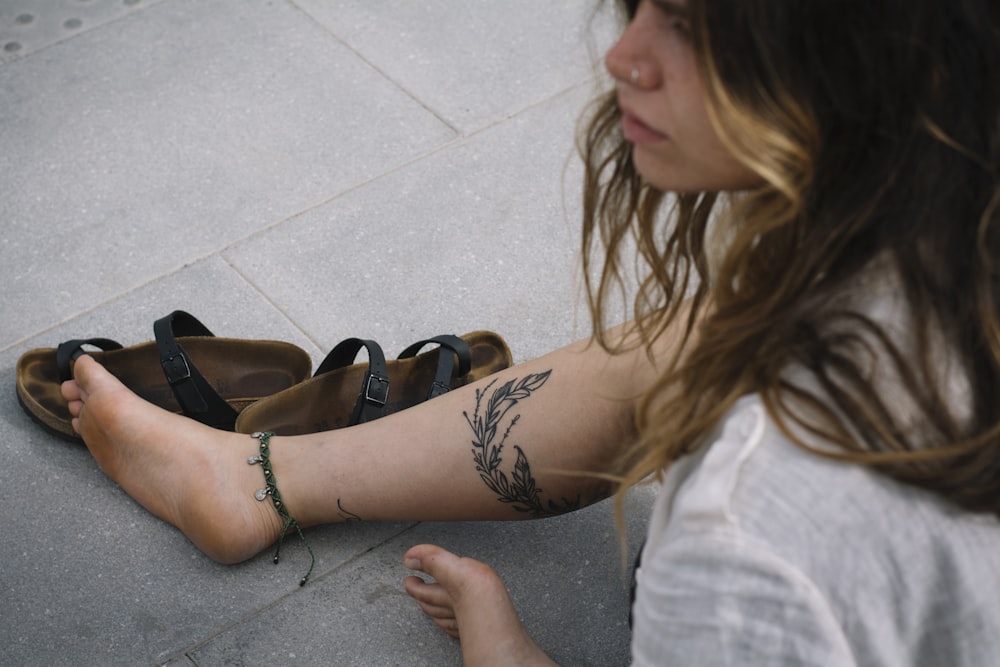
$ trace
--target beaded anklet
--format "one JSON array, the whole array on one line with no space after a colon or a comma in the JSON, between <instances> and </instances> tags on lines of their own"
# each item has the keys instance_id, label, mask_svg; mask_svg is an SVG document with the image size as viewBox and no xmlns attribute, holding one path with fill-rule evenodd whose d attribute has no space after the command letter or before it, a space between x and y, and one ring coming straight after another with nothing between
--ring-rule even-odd
<instances>
[{"instance_id":1,"label":"beaded anklet","mask_svg":"<svg viewBox=\"0 0 1000 667\"><path fill-rule=\"evenodd\" d=\"M312 572L315 562L315 557L297 521L292 518L286 509L276 486L276 482L269 459L269 441L274 432L255 432L250 435L260 442L259 455L250 456L247 460L248 465L260 464L263 470L266 487L256 491L254 496L257 501L264 501L267 497L271 498L273 506L280 516L285 521L278 539L276 551L273 558L275 564L279 563L280 551L285 535L289 528L294 528L309 552L311 559L310 568L304 577L300 580L299 585L304 586Z\"/></svg>"}]
</instances>

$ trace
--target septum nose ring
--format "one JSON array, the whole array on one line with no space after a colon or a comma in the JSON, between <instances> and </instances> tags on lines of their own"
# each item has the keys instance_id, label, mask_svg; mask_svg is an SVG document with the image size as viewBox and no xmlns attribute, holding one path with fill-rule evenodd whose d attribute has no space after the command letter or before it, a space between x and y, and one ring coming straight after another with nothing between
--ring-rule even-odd
<instances>
[{"instance_id":1,"label":"septum nose ring","mask_svg":"<svg viewBox=\"0 0 1000 667\"><path fill-rule=\"evenodd\" d=\"M638 82L639 76L639 68L636 66L634 66L631 71L630 76L630 83L635 84Z\"/></svg>"}]
</instances>

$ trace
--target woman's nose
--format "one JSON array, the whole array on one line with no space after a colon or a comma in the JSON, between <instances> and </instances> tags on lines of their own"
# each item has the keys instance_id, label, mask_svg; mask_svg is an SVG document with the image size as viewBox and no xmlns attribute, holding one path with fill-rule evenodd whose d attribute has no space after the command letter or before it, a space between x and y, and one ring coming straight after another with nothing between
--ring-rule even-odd
<instances>
[{"instance_id":1,"label":"woman's nose","mask_svg":"<svg viewBox=\"0 0 1000 667\"><path fill-rule=\"evenodd\" d=\"M649 50L643 41L649 38L649 30L643 27L644 16L641 6L639 11L624 30L617 41L607 52L604 59L604 65L609 74L619 83L642 87L654 86L656 78L656 65L649 56Z\"/></svg>"}]
</instances>

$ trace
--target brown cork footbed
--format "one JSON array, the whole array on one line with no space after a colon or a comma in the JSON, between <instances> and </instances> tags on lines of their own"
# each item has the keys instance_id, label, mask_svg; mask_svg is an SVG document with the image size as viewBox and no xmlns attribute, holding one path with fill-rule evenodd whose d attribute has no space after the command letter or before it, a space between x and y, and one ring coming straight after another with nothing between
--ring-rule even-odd
<instances>
[{"instance_id":1,"label":"brown cork footbed","mask_svg":"<svg viewBox=\"0 0 1000 667\"><path fill-rule=\"evenodd\" d=\"M236 432L272 431L282 436L325 431L348 426L369 365L359 363L316 376L250 406L239 415L236 422ZM411 358L388 361L389 397L385 413L390 414L412 406L425 400L434 377L440 352L439 347ZM494 332L476 331L460 336L469 347L471 354L471 369L466 375L452 378L451 389L462 386L512 366L512 355L504 339Z\"/></svg>"},{"instance_id":2,"label":"brown cork footbed","mask_svg":"<svg viewBox=\"0 0 1000 667\"><path fill-rule=\"evenodd\" d=\"M238 412L262 398L292 387L310 376L312 362L308 354L297 346L280 341L246 340L203 336L177 337L178 342L216 392ZM66 402L61 395L55 348L42 348L28 351L21 356L16 365L17 396L22 406L31 418L51 433L70 439L80 439L73 430ZM156 342L150 342L123 349L88 353L139 396L167 410L178 413L182 412L164 375Z\"/></svg>"}]
</instances>

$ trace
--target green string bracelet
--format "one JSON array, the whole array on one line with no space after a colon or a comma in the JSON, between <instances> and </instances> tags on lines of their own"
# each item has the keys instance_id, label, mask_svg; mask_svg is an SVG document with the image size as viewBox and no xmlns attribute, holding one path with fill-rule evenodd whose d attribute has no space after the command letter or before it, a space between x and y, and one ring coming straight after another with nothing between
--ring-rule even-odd
<instances>
[{"instance_id":1,"label":"green string bracelet","mask_svg":"<svg viewBox=\"0 0 1000 667\"><path fill-rule=\"evenodd\" d=\"M311 559L310 568L304 577L300 580L299 585L304 586L312 572L315 564L315 556L298 523L287 511L276 486L276 482L269 459L269 440L275 434L271 432L255 432L250 435L259 441L259 455L250 456L247 460L248 465L260 464L263 470L266 487L256 491L254 495L255 499L261 502L270 497L273 505L280 517L285 521L278 539L276 551L273 558L274 564L278 564L282 545L285 535L289 528L294 528L309 552Z\"/></svg>"}]
</instances>

